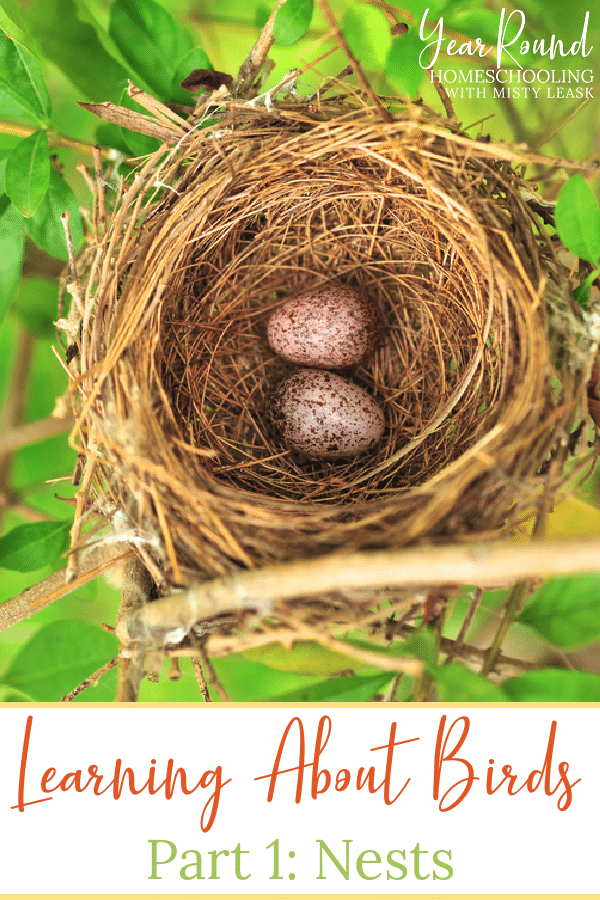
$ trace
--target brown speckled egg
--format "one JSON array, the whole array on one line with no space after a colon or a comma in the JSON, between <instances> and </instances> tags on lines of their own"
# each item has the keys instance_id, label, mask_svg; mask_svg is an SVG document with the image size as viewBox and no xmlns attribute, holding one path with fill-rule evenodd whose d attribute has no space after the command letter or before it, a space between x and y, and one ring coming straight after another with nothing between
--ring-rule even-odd
<instances>
[{"instance_id":1,"label":"brown speckled egg","mask_svg":"<svg viewBox=\"0 0 600 900\"><path fill-rule=\"evenodd\" d=\"M268 340L271 347L278 355L293 363L320 368L341 368L357 365L375 346L379 338L381 329L381 318L377 307L360 290L341 284L310 291L285 303L271 315L268 325Z\"/></svg>"},{"instance_id":2,"label":"brown speckled egg","mask_svg":"<svg viewBox=\"0 0 600 900\"><path fill-rule=\"evenodd\" d=\"M273 426L290 449L314 459L332 459L356 456L366 451L379 441L383 433L385 422L382 410L366 391L336 374L315 369L303 369L286 378L277 388L272 395L269 413Z\"/></svg>"}]
</instances>

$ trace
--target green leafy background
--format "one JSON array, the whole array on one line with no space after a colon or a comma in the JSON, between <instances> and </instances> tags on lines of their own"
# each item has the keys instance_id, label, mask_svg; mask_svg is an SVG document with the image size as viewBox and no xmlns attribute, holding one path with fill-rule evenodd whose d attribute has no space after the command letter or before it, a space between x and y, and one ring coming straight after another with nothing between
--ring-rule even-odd
<instances>
[{"instance_id":1,"label":"green leafy background","mask_svg":"<svg viewBox=\"0 0 600 900\"><path fill-rule=\"evenodd\" d=\"M89 202L89 192L76 164L91 166L90 145L97 140L104 148L141 155L154 147L146 138L100 123L77 105L77 101L123 101L128 78L163 100L191 103L178 83L193 68L210 68L235 74L272 9L265 0L35 0L0 0L0 402L3 430L50 416L67 379L54 353L59 274L68 255L60 214L67 209L76 250L85 236L79 206ZM417 655L425 661L426 675L442 701L599 701L600 577L557 579L542 586L528 602L510 632L504 652L530 660L532 668L498 686L455 661L445 666L434 636L425 629L409 640L387 648L363 635L347 636L355 645L391 659ZM0 634L0 702L56 700L116 654L116 639L100 627L115 620L119 591L101 578ZM63 566L74 493L69 477L76 461L64 435L39 441L0 459L0 603ZM346 41L381 95L410 94L439 109L439 100L418 62L422 46L417 26L426 7L431 20L443 14L446 27L473 39L495 40L502 0L410 2L398 9L398 18L410 24L407 35L391 35L388 20L377 4L330 0ZM386 696L396 672L356 664L356 660L305 642L288 652L276 645L212 662L219 677L233 700L364 701ZM583 159L597 151L600 132L597 101L577 109L579 101L528 97L509 103L488 99L484 104L466 90L452 99L464 125L485 120L471 130L498 140L525 142L547 154ZM556 211L558 228L567 248L595 268L581 285L579 300L585 305L600 262L600 216L597 186L577 175L563 186ZM323 55L332 44L323 38L330 29L314 0L289 0L277 15L272 56L276 66L265 87L273 87L288 70ZM526 13L528 38L560 35L566 47L581 37L585 4L550 2L531 0L518 4ZM598 477L594 475L580 491L579 500L563 503L551 516L549 536L600 534ZM140 700L200 700L192 665L182 660L182 679L143 685ZM482 642L492 633L507 592L487 592L470 629L469 640ZM309 92L324 76L338 74L347 61L337 52L301 77L300 91ZM116 674L114 669L74 702L108 701L114 699ZM457 636L472 595L467 587L455 597L445 635ZM596 48L584 65L599 72L600 16L592 13L586 44ZM406 676L393 684L397 700L414 699L417 686ZM440 55L435 68L469 71L469 59ZM574 61L526 60L537 68L583 68L579 57Z\"/></svg>"}]
</instances>

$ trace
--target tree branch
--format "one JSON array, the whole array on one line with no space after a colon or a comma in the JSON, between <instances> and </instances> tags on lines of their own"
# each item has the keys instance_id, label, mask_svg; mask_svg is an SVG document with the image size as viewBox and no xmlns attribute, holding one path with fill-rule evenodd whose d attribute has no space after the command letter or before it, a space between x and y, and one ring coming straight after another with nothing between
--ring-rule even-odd
<instances>
[{"instance_id":1,"label":"tree branch","mask_svg":"<svg viewBox=\"0 0 600 900\"><path fill-rule=\"evenodd\" d=\"M165 646L169 634L226 612L251 608L263 613L276 602L347 588L379 588L384 587L413 588L470 584L486 587L500 587L528 578L536 578L600 570L600 537L578 541L540 541L524 545L505 542L495 542L454 546L424 547L393 551L341 554L280 564L198 584L186 591L156 601L131 614L125 624L132 640L141 639L156 647Z\"/></svg>"}]
</instances>

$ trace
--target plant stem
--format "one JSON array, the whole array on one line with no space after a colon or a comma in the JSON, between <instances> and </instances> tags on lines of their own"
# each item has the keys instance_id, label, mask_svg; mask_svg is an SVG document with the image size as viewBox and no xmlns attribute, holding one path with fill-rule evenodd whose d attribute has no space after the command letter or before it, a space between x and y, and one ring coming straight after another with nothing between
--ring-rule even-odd
<instances>
[{"instance_id":1,"label":"plant stem","mask_svg":"<svg viewBox=\"0 0 600 900\"><path fill-rule=\"evenodd\" d=\"M412 587L473 584L483 587L497 587L528 579L600 570L600 537L576 541L538 541L523 545L503 542L441 547L423 547L394 551L339 554L275 565L197 584L186 591L155 601L132 613L127 626L133 634L146 634L160 647L164 636L173 630L212 618L217 615L242 609L255 609L260 612L275 602L347 588Z\"/></svg>"},{"instance_id":2,"label":"plant stem","mask_svg":"<svg viewBox=\"0 0 600 900\"><path fill-rule=\"evenodd\" d=\"M94 145L87 142L58 135L48 130L48 139L50 147L59 147L72 150L92 156L94 152ZM28 137L40 129L28 126L20 125L3 121L0 120L0 133L24 138ZM110 151L105 149L100 151L104 159L110 159Z\"/></svg>"},{"instance_id":3,"label":"plant stem","mask_svg":"<svg viewBox=\"0 0 600 900\"><path fill-rule=\"evenodd\" d=\"M119 661L116 702L137 702L143 670L146 648L144 642L130 643L127 639L123 640L120 635L122 624L132 612L141 610L149 600L154 586L153 580L141 560L136 556L132 556L126 561L123 574L121 601L116 622L116 635L121 638L121 651Z\"/></svg>"}]
</instances>

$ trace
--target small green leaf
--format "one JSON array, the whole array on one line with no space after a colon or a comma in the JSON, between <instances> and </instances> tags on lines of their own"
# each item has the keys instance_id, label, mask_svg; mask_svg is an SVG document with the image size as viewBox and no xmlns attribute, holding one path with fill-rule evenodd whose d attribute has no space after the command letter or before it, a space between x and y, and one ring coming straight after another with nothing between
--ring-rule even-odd
<instances>
[{"instance_id":1,"label":"small green leaf","mask_svg":"<svg viewBox=\"0 0 600 900\"><path fill-rule=\"evenodd\" d=\"M11 315L17 318L33 335L42 340L56 339L56 330L54 323L58 317L58 306L59 284L58 279L42 278L28 278L22 280L11 307Z\"/></svg>"},{"instance_id":2,"label":"small green leaf","mask_svg":"<svg viewBox=\"0 0 600 900\"><path fill-rule=\"evenodd\" d=\"M481 675L476 673L457 663L452 664L438 668L431 673L436 683L441 702L506 702L510 699L501 688Z\"/></svg>"},{"instance_id":3,"label":"small green leaf","mask_svg":"<svg viewBox=\"0 0 600 900\"><path fill-rule=\"evenodd\" d=\"M0 567L13 571L26 572L34 572L57 559L68 549L71 523L67 521L46 521L20 525L11 530L0 539Z\"/></svg>"},{"instance_id":4,"label":"small green leaf","mask_svg":"<svg viewBox=\"0 0 600 900\"><path fill-rule=\"evenodd\" d=\"M361 663L354 658L328 649L315 642L299 641L290 649L285 648L281 644L275 643L254 648L244 651L244 656L253 661L258 662L281 671L312 675L330 675L347 670L353 670L361 667Z\"/></svg>"},{"instance_id":5,"label":"small green leaf","mask_svg":"<svg viewBox=\"0 0 600 900\"><path fill-rule=\"evenodd\" d=\"M6 191L13 203L22 214L28 218L33 215L41 202L48 189L50 177L50 166L48 138L46 131L38 131L19 142L7 158L6 171Z\"/></svg>"},{"instance_id":6,"label":"small green leaf","mask_svg":"<svg viewBox=\"0 0 600 900\"><path fill-rule=\"evenodd\" d=\"M187 56L192 48L192 40L169 12L153 0L115 0L111 8L109 31L111 37L130 66L161 99L169 100L173 99L173 79L180 62ZM179 88L178 95L183 91Z\"/></svg>"},{"instance_id":7,"label":"small green leaf","mask_svg":"<svg viewBox=\"0 0 600 900\"><path fill-rule=\"evenodd\" d=\"M61 219L62 212L68 211L70 216L69 223L74 244L75 250L79 249L83 240L83 231L78 202L72 190L61 175L51 165L49 188L38 208L33 216L25 221L27 230L32 239L52 256L66 261L68 257L66 238Z\"/></svg>"},{"instance_id":8,"label":"small green leaf","mask_svg":"<svg viewBox=\"0 0 600 900\"><path fill-rule=\"evenodd\" d=\"M388 672L380 675L366 676L353 676L333 678L285 693L265 698L264 700L271 702L370 702L376 694L380 693L390 684L392 677Z\"/></svg>"},{"instance_id":9,"label":"small green leaf","mask_svg":"<svg viewBox=\"0 0 600 900\"><path fill-rule=\"evenodd\" d=\"M51 115L51 103L40 65L34 56L0 29L0 98L5 99L15 107L15 114L36 120L41 123L47 122Z\"/></svg>"},{"instance_id":10,"label":"small green leaf","mask_svg":"<svg viewBox=\"0 0 600 900\"><path fill-rule=\"evenodd\" d=\"M578 647L591 643L600 638L600 574L595 574L576 577L563 577L551 579L535 592L527 605L518 617L517 621L534 629L543 637L557 647Z\"/></svg>"},{"instance_id":11,"label":"small green leaf","mask_svg":"<svg viewBox=\"0 0 600 900\"><path fill-rule=\"evenodd\" d=\"M118 644L116 638L95 625L81 621L64 620L53 622L41 628L24 646L14 659L3 679L4 683L25 692L38 702L55 702L100 668L118 653Z\"/></svg>"},{"instance_id":12,"label":"small green leaf","mask_svg":"<svg viewBox=\"0 0 600 900\"><path fill-rule=\"evenodd\" d=\"M420 58L424 48L417 29L412 29L409 33L394 40L387 55L385 66L385 74L389 81L402 93L410 97L415 97L424 75L425 70L421 65Z\"/></svg>"},{"instance_id":13,"label":"small green leaf","mask_svg":"<svg viewBox=\"0 0 600 900\"><path fill-rule=\"evenodd\" d=\"M558 233L565 247L575 255L598 266L600 259L600 209L597 204L592 190L581 174L576 173L563 185L557 198L555 209L555 222Z\"/></svg>"},{"instance_id":14,"label":"small green leaf","mask_svg":"<svg viewBox=\"0 0 600 900\"><path fill-rule=\"evenodd\" d=\"M25 231L24 218L10 202L0 216L0 328L4 320L19 284L24 248Z\"/></svg>"},{"instance_id":15,"label":"small green leaf","mask_svg":"<svg viewBox=\"0 0 600 900\"><path fill-rule=\"evenodd\" d=\"M311 24L314 8L314 0L287 0L280 8L275 17L273 28L273 34L276 43L283 46L289 46L298 42L307 32Z\"/></svg>"},{"instance_id":16,"label":"small green leaf","mask_svg":"<svg viewBox=\"0 0 600 900\"><path fill-rule=\"evenodd\" d=\"M363 3L355 3L349 6L342 19L341 25L343 34L352 52L366 70L371 71L379 70L384 68L387 54L390 49L392 41L389 22L381 10Z\"/></svg>"},{"instance_id":17,"label":"small green leaf","mask_svg":"<svg viewBox=\"0 0 600 900\"><path fill-rule=\"evenodd\" d=\"M600 270L598 269L590 273L583 283L581 284L574 290L573 295L575 301L587 310L590 290L593 283L600 275Z\"/></svg>"},{"instance_id":18,"label":"small green leaf","mask_svg":"<svg viewBox=\"0 0 600 900\"><path fill-rule=\"evenodd\" d=\"M600 702L600 676L595 673L557 669L543 669L526 673L520 676L507 680L502 686L510 701L519 702L550 702L554 703L571 702Z\"/></svg>"}]
</instances>

